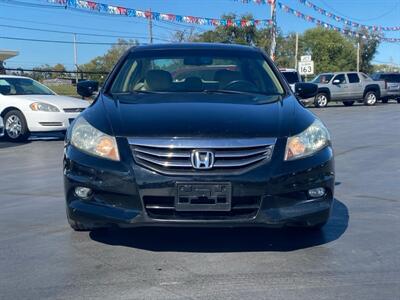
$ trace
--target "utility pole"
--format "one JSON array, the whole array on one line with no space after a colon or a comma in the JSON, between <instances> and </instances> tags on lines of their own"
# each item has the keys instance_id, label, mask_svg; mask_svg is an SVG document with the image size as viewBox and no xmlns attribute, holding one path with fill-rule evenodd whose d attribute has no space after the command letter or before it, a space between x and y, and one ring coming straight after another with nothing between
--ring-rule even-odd
<instances>
[{"instance_id":1,"label":"utility pole","mask_svg":"<svg viewBox=\"0 0 400 300\"><path fill-rule=\"evenodd\" d=\"M74 32L73 37L74 54L74 64L76 71L75 75L76 85L78 82L79 77L78 74L78 69L79 71L77 60L77 48L76 39L76 35Z\"/></svg>"},{"instance_id":2,"label":"utility pole","mask_svg":"<svg viewBox=\"0 0 400 300\"><path fill-rule=\"evenodd\" d=\"M276 0L268 0L268 1L271 6L271 19L272 23L271 30L271 43L270 56L272 60L275 60L276 39L276 25L277 27L276 20Z\"/></svg>"},{"instance_id":3,"label":"utility pole","mask_svg":"<svg viewBox=\"0 0 400 300\"><path fill-rule=\"evenodd\" d=\"M149 11L148 18L149 34L149 43L152 44L153 42L153 27L152 12L150 8Z\"/></svg>"},{"instance_id":4,"label":"utility pole","mask_svg":"<svg viewBox=\"0 0 400 300\"><path fill-rule=\"evenodd\" d=\"M357 42L357 72L361 71L360 70L360 42Z\"/></svg>"},{"instance_id":5,"label":"utility pole","mask_svg":"<svg viewBox=\"0 0 400 300\"><path fill-rule=\"evenodd\" d=\"M295 42L295 67L296 71L298 67L298 47L299 37L297 32L296 31Z\"/></svg>"}]
</instances>

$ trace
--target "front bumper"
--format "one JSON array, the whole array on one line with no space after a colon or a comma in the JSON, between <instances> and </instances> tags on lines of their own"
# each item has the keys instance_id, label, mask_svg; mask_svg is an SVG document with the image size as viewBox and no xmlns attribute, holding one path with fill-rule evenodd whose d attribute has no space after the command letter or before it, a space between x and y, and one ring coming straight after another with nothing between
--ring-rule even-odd
<instances>
[{"instance_id":1,"label":"front bumper","mask_svg":"<svg viewBox=\"0 0 400 300\"><path fill-rule=\"evenodd\" d=\"M41 112L32 111L24 113L27 121L28 128L30 132L42 132L61 131L65 131L70 125L74 119L78 117L79 113L52 112Z\"/></svg>"},{"instance_id":2,"label":"front bumper","mask_svg":"<svg viewBox=\"0 0 400 300\"><path fill-rule=\"evenodd\" d=\"M329 216L333 202L334 184L334 161L332 147L327 147L311 157L289 162L283 162L284 141L278 141L272 160L268 163L259 165L240 175L224 175L206 176L202 175L172 176L162 175L138 165L134 162L128 146L119 148L127 150L121 152L121 162L115 162L97 158L83 153L68 144L65 149L64 168L64 177L67 211L70 219L95 226L116 225L120 227L151 226L224 226L228 227L239 226L259 226L280 227L288 225L314 225L325 221ZM229 182L232 187L232 205L239 203L239 209L228 212L203 212L199 213L155 210L146 208L148 201L173 201L176 194L176 182ZM90 200L82 200L75 195L74 190L77 186L89 187L94 191ZM310 199L305 191L317 187L324 187L327 192L323 197ZM248 209L241 211L240 206L243 202Z\"/></svg>"}]
</instances>

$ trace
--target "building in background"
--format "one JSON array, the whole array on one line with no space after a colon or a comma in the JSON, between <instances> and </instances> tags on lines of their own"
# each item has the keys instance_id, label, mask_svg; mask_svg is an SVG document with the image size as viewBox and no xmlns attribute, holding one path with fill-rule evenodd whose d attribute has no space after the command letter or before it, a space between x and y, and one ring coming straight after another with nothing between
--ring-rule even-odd
<instances>
[{"instance_id":1,"label":"building in background","mask_svg":"<svg viewBox=\"0 0 400 300\"><path fill-rule=\"evenodd\" d=\"M0 74L5 74L5 72L4 61L10 58L17 56L19 53L18 51L4 50L0 50Z\"/></svg>"}]
</instances>

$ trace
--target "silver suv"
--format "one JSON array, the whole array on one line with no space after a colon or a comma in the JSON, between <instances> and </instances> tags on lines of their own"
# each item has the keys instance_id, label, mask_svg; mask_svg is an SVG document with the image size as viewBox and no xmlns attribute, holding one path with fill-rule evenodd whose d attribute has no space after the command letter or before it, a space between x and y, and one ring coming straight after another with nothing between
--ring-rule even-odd
<instances>
[{"instance_id":1,"label":"silver suv","mask_svg":"<svg viewBox=\"0 0 400 300\"><path fill-rule=\"evenodd\" d=\"M315 99L314 103L316 107L326 107L330 101L341 102L345 105L348 106L354 105L355 101L362 102L366 105L370 106L375 105L378 99L385 98L387 95L386 85L384 81L375 81L365 74L360 72L336 72L332 73L324 73L319 75L310 82L312 82L318 85L318 93Z\"/></svg>"}]
</instances>

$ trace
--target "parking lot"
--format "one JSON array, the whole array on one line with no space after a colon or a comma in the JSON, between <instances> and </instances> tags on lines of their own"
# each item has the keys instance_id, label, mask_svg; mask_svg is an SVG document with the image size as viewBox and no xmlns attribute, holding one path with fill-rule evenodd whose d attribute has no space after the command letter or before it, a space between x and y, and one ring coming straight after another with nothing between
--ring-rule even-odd
<instances>
[{"instance_id":1,"label":"parking lot","mask_svg":"<svg viewBox=\"0 0 400 300\"><path fill-rule=\"evenodd\" d=\"M296 230L248 229L234 229L146 228L123 230L114 229L98 232L73 232L66 222L63 194L62 171L63 139L34 139L24 144L16 144L0 141L0 271L0 299L36 299L113 298L164 299L168 298L215 299L223 298L240 299L262 298L273 299L400 299L400 158L400 105L393 102L386 105L345 107L339 104L323 109L312 109L327 125L332 135L336 157L336 201L331 219L320 233Z\"/></svg>"}]
</instances>

